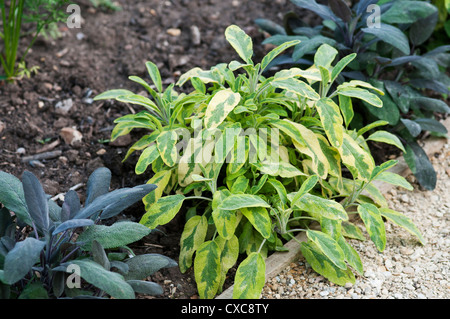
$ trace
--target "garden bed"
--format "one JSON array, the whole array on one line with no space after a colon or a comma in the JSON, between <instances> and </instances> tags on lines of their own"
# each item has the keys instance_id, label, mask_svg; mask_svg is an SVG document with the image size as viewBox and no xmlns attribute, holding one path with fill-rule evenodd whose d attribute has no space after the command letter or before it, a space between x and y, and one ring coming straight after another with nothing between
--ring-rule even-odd
<instances>
[{"instance_id":1,"label":"garden bed","mask_svg":"<svg viewBox=\"0 0 450 319\"><path fill-rule=\"evenodd\" d=\"M281 14L295 8L286 0L256 2L247 0L221 1L215 0L129 1L121 0L122 11L109 12L93 8L88 1L81 1L81 12L83 19L82 29L68 29L64 24L60 24L61 38L53 39L40 38L27 59L28 67L40 66L39 73L12 85L0 84L0 169L19 177L26 170L33 172L41 181L46 192L56 198L77 184L81 198L84 193L84 184L91 173L100 166L107 166L113 173L111 188L129 187L144 183L151 177L147 174L135 175L134 170L138 154L134 154L125 163L121 162L128 149L143 133L138 130L113 142L109 142L114 120L121 116L141 111L128 105L111 101L95 102L91 99L96 95L110 89L123 88L138 92L143 89L127 79L129 75L135 75L146 78L145 61L152 61L159 67L165 86L175 82L179 76L193 67L208 68L218 63L231 61L236 58L236 54L224 38L224 29L231 24L239 25L253 38L255 45L255 61L259 61L269 48L261 45L264 37L252 20L262 17L281 23ZM133 246L134 250L139 253L156 252L177 260L179 253L179 239L184 226L184 215L179 213L176 218ZM163 270L152 276L152 280L161 284L166 289L161 298L197 298L197 290L192 269L182 275L177 267ZM142 205L138 204L125 212L121 217L138 221L144 212ZM378 162L393 155L384 148L376 153ZM231 285L235 270L231 268L224 289ZM40 154L49 155L43 159L34 156Z\"/></svg>"},{"instance_id":2,"label":"garden bed","mask_svg":"<svg viewBox=\"0 0 450 319\"><path fill-rule=\"evenodd\" d=\"M83 21L80 29L68 29L65 24L58 25L62 37L54 39L39 38L27 58L28 67L39 66L39 72L14 84L0 83L0 170L20 177L27 169L39 178L46 192L53 196L66 192L73 186L86 183L89 175L98 167L106 165L112 172L111 188L129 187L144 183L150 178L147 174L137 176L133 171L138 157L132 156L122 164L122 160L128 148L143 132L138 132L113 143L108 143L115 118L140 110L129 109L125 104L109 102L93 102L90 98L109 89L126 88L138 92L142 89L127 78L132 74L146 78L145 61L152 61L158 65L165 85L175 82L180 75L194 67L208 68L218 63L228 62L236 58L235 53L224 38L224 30L230 24L237 24L254 38L256 61L266 52L265 48L260 45L264 38L252 20L263 17L282 23L280 14L295 8L287 1L258 1L240 0L231 2L214 0L130 1L118 1L123 10L115 12L95 8L86 0L80 2ZM146 252L157 252L177 260L179 252L179 238L184 225L176 220L160 228L165 234L157 233L136 244L136 248ZM178 269L166 269L157 274L155 280L162 284L165 289L164 298L196 298L196 288L192 270L182 275ZM126 217L138 221L144 212L143 207L137 205L126 211ZM53 151L53 157L32 162L26 157ZM82 139L69 144L73 128L82 134ZM82 200L86 190L83 186L77 190ZM68 144L63 137L62 132L67 131Z\"/></svg>"}]
</instances>

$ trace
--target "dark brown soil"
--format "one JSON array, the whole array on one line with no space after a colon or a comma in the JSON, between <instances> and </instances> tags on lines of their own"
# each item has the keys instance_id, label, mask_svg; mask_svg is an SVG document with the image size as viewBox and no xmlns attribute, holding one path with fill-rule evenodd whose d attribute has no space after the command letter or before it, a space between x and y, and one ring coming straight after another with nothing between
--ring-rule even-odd
<instances>
[{"instance_id":1,"label":"dark brown soil","mask_svg":"<svg viewBox=\"0 0 450 319\"><path fill-rule=\"evenodd\" d=\"M39 38L27 58L27 67L40 66L39 73L14 84L0 84L0 169L19 177L26 170L33 172L41 181L47 193L53 195L66 192L72 186L85 182L92 171L101 166L111 169L113 176L111 188L128 187L144 183L151 177L146 174L138 177L134 172L135 156L122 163L123 158L128 148L143 132L136 132L116 143L108 143L115 118L138 110L124 104L109 102L93 102L88 99L109 89L126 88L138 93L142 89L127 78L132 74L147 78L145 62L150 60L159 65L165 85L175 82L180 75L194 67L209 68L214 65L238 58L224 38L224 31L229 24L237 24L254 38L255 59L259 60L268 49L261 45L264 36L253 22L257 18L266 18L281 24L283 14L291 10L303 14L287 0L131 0L118 0L123 10L116 12L94 9L88 0L79 1L83 21L81 29L68 29L64 23L58 26L63 37L55 39ZM177 260L179 251L179 239L184 223L176 219L134 246L142 252L157 252ZM152 279L162 284L165 290L164 298L196 298L197 294L192 270L182 275L177 267L158 272ZM40 153L46 149L50 151L61 151L60 156L35 163L23 162L23 157ZM61 136L61 130L68 127L77 129L82 135L82 140L71 145L66 143ZM127 212L127 217L138 221L144 212L142 205L137 205ZM194 25L200 30L201 44L194 44L190 29ZM72 99L72 106L67 113L55 107L57 103ZM170 34L169 29L180 29L180 35ZM86 189L81 187L78 191L82 200Z\"/></svg>"}]
</instances>

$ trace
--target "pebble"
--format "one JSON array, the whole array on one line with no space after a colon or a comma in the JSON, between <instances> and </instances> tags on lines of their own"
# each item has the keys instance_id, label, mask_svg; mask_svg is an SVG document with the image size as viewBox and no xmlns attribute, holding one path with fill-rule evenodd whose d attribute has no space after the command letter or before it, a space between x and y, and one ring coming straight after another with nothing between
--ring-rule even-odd
<instances>
[{"instance_id":1,"label":"pebble","mask_svg":"<svg viewBox=\"0 0 450 319\"><path fill-rule=\"evenodd\" d=\"M171 28L166 31L170 36L177 37L181 35L181 30L177 28Z\"/></svg>"},{"instance_id":2,"label":"pebble","mask_svg":"<svg viewBox=\"0 0 450 319\"><path fill-rule=\"evenodd\" d=\"M82 133L75 129L71 127L65 127L60 130L60 136L62 137L66 144L71 145L75 144L77 142L81 141L83 137Z\"/></svg>"},{"instance_id":3,"label":"pebble","mask_svg":"<svg viewBox=\"0 0 450 319\"><path fill-rule=\"evenodd\" d=\"M70 98L65 100L57 102L55 106L55 112L58 114L63 115L67 115L72 108L73 106L73 100Z\"/></svg>"},{"instance_id":4,"label":"pebble","mask_svg":"<svg viewBox=\"0 0 450 319\"><path fill-rule=\"evenodd\" d=\"M201 34L199 28L195 25L194 25L190 27L191 39L193 45L199 45L201 42Z\"/></svg>"}]
</instances>

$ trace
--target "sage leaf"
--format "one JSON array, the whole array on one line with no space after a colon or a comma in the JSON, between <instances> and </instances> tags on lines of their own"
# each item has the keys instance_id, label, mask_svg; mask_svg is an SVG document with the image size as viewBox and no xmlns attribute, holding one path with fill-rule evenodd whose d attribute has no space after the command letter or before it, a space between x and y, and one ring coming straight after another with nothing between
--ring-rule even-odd
<instances>
[{"instance_id":1,"label":"sage leaf","mask_svg":"<svg viewBox=\"0 0 450 319\"><path fill-rule=\"evenodd\" d=\"M32 268L38 261L41 252L45 246L45 242L43 242L31 237L28 237L23 241L16 243L13 249L9 251L5 258L4 263L3 270L4 272L2 281L10 285L12 285L23 278Z\"/></svg>"},{"instance_id":2,"label":"sage leaf","mask_svg":"<svg viewBox=\"0 0 450 319\"><path fill-rule=\"evenodd\" d=\"M358 206L358 212L365 225L371 239L374 243L378 250L381 252L385 249L386 245L386 233L384 223L381 216L379 209L375 205L369 204L362 204Z\"/></svg>"},{"instance_id":3,"label":"sage leaf","mask_svg":"<svg viewBox=\"0 0 450 319\"><path fill-rule=\"evenodd\" d=\"M82 243L82 248L86 250L90 250L94 240L101 244L105 249L121 247L135 242L148 235L151 231L150 229L138 223L127 221L120 222L117 222L110 226L100 225L94 225L90 226L81 233L76 242Z\"/></svg>"},{"instance_id":4,"label":"sage leaf","mask_svg":"<svg viewBox=\"0 0 450 319\"><path fill-rule=\"evenodd\" d=\"M250 254L245 260L241 262L236 272L235 279L233 290L233 299L259 299L260 295L265 283L265 273L266 265L263 257L260 253L254 252Z\"/></svg>"},{"instance_id":5,"label":"sage leaf","mask_svg":"<svg viewBox=\"0 0 450 319\"><path fill-rule=\"evenodd\" d=\"M220 257L221 253L219 247L215 241L206 241L198 248L194 262L194 271L198 292L201 299L212 299L216 294L219 288L221 276L221 266Z\"/></svg>"},{"instance_id":6,"label":"sage leaf","mask_svg":"<svg viewBox=\"0 0 450 319\"><path fill-rule=\"evenodd\" d=\"M241 29L235 25L230 25L225 31L225 36L227 40L236 51L241 58L247 63L253 65L252 59L253 53L253 46L252 39Z\"/></svg>"},{"instance_id":7,"label":"sage leaf","mask_svg":"<svg viewBox=\"0 0 450 319\"><path fill-rule=\"evenodd\" d=\"M308 239L315 243L315 244L335 265L339 268L344 270L348 268L345 263L345 257L344 253L337 242L329 235L319 231L307 230L307 235Z\"/></svg>"},{"instance_id":8,"label":"sage leaf","mask_svg":"<svg viewBox=\"0 0 450 319\"><path fill-rule=\"evenodd\" d=\"M196 215L189 219L186 223L180 239L180 245L179 266L182 273L186 272L192 265L192 259L193 255L198 248L203 243L205 239L208 226L207 220L205 216L200 216Z\"/></svg>"},{"instance_id":9,"label":"sage leaf","mask_svg":"<svg viewBox=\"0 0 450 319\"><path fill-rule=\"evenodd\" d=\"M146 213L141 217L140 223L152 229L156 228L159 225L163 225L171 221L175 216L181 208L182 204L186 197L178 193L177 195L171 195L159 198L157 202L150 206Z\"/></svg>"},{"instance_id":10,"label":"sage leaf","mask_svg":"<svg viewBox=\"0 0 450 319\"><path fill-rule=\"evenodd\" d=\"M349 268L345 269L345 270L338 267L320 250L314 242L307 241L309 242L301 242L301 251L306 260L316 272L323 276L332 282L338 285L343 286L347 283L355 284L355 279L354 275Z\"/></svg>"},{"instance_id":11,"label":"sage leaf","mask_svg":"<svg viewBox=\"0 0 450 319\"><path fill-rule=\"evenodd\" d=\"M410 218L398 212L388 208L380 208L379 210L381 215L383 216L395 224L402 227L412 234L417 237L422 245L425 245L427 241L425 239L422 235L420 231Z\"/></svg>"}]
</instances>

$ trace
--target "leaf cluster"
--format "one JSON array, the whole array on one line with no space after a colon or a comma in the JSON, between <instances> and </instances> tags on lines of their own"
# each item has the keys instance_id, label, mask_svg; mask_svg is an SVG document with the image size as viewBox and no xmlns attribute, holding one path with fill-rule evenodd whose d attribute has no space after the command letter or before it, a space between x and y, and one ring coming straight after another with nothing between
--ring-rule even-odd
<instances>
[{"instance_id":1,"label":"leaf cluster","mask_svg":"<svg viewBox=\"0 0 450 319\"><path fill-rule=\"evenodd\" d=\"M150 229L138 223L127 221L114 222L109 226L100 223L112 218L140 200L157 187L151 183L134 187L119 189L109 192L111 173L108 168L99 168L90 175L87 185L87 194L85 205L81 205L78 195L73 189L66 193L64 201L61 207L46 195L39 181L32 173L25 171L21 181L8 173L0 172L0 180L3 186L0 190L0 202L4 206L0 211L0 298L83 298L91 297L100 298L108 295L115 298L134 298L136 293L155 295L162 293L162 288L157 284L142 280L159 269L177 265L174 261L162 255L150 254L135 256L132 250L126 246L141 239L150 233ZM76 287L70 287L69 283L74 279L72 272L74 266L78 268L80 285ZM81 287L81 279L86 283Z\"/></svg>"},{"instance_id":2,"label":"leaf cluster","mask_svg":"<svg viewBox=\"0 0 450 319\"><path fill-rule=\"evenodd\" d=\"M274 59L284 51L299 44L298 40L287 42L272 50L258 64L253 61L253 42L238 26L232 25L225 30L225 37L242 60L219 64L208 70L194 68L181 76L176 85L191 85L193 89L189 94L177 94L171 84L164 92L159 71L152 62L146 63L152 85L137 77L129 78L143 85L148 90L148 96L136 95L130 91L112 90L96 96L95 100L109 99L141 105L147 110L116 119L111 140L136 128L146 128L150 132L131 146L125 158L129 158L135 151L141 151L135 168L137 175L151 170L153 174L149 181L159 187L143 199L146 209L140 223L152 229L169 222L187 205L185 227L180 240L179 268L183 273L193 266L200 298L212 298L221 291L229 269L237 263L240 255L247 255L236 270L233 298L258 298L265 281L265 259L270 252L284 250L283 243L302 231L307 232L308 242L301 244L304 256L316 271L337 284L355 281L351 267L362 274L362 265L357 253L343 237L364 239L363 233L349 218L349 210L356 206L372 240L381 252L385 247L384 217L414 233L423 241L420 233L407 217L387 209L387 202L372 181L381 180L411 189L411 185L402 177L388 171L397 161L389 161L379 166L375 165L366 140L380 140L402 147L400 141L391 133L380 130L377 135L363 136L373 128L386 125L386 121L376 121L358 130L348 129L353 117L352 99L364 101L376 108L382 108L381 90L366 82L355 80L334 85L340 74L357 56L353 52L334 63L339 51L324 43L315 52L313 65L305 69L295 67L280 71L269 77L263 75Z\"/></svg>"},{"instance_id":3,"label":"leaf cluster","mask_svg":"<svg viewBox=\"0 0 450 319\"><path fill-rule=\"evenodd\" d=\"M391 1L366 0L358 1L350 8L344 0L330 0L328 5L322 5L313 0L291 0L295 5L313 12L322 18L322 24L315 26L306 25L294 12L286 14L283 27L265 19L258 19L254 22L271 35L264 42L277 45L296 39L301 41L290 53L277 58L270 66L289 64L308 65L314 64L314 52L324 42L338 49L340 58L353 52L358 54L346 71L341 73L337 81L341 82L355 79L365 81L383 91L384 95L380 97L383 102L383 108L375 108L364 101L355 106L356 113L352 123L352 127L358 127L376 120L383 120L389 123L388 130L400 139L405 149L405 159L421 185L428 190L434 189L436 182L436 174L426 154L416 141L425 131L437 135L447 134L446 128L437 120L440 116L450 113L450 108L444 100L449 95L450 79L446 73L450 65L450 45L442 45L428 50L430 39L434 33L439 19L438 7L426 1L399 0ZM429 97L430 90L434 94L441 95L443 99Z\"/></svg>"},{"instance_id":4,"label":"leaf cluster","mask_svg":"<svg viewBox=\"0 0 450 319\"><path fill-rule=\"evenodd\" d=\"M0 0L0 7L1 20L0 27L0 39L3 45L0 54L0 61L3 69L4 75L0 75L0 80L6 80L11 81L16 78L20 78L32 72L36 72L36 66L28 71L25 64L25 59L30 49L34 44L38 36L49 26L61 21L66 17L65 6L71 2L67 0L13 0L8 3L4 0ZM23 26L26 23L31 25L31 31L32 37L27 46L23 51L19 49L20 40L24 37L25 32ZM19 62L16 62L17 58L19 58ZM18 52L22 52L20 56Z\"/></svg>"}]
</instances>

